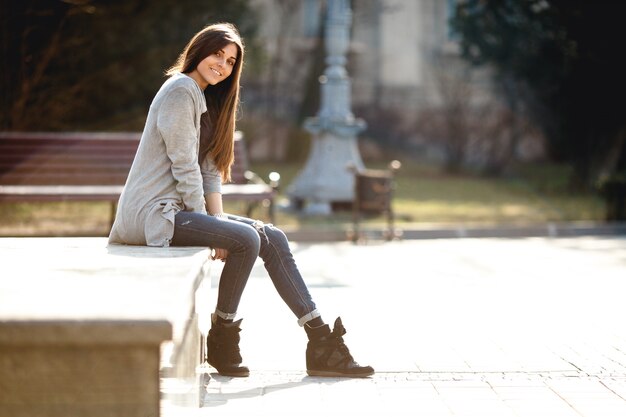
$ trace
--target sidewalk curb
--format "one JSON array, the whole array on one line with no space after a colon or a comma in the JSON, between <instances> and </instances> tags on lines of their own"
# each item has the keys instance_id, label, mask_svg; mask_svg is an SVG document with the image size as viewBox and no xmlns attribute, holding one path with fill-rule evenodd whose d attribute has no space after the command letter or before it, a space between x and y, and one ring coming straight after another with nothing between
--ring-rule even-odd
<instances>
[{"instance_id":1,"label":"sidewalk curb","mask_svg":"<svg viewBox=\"0 0 626 417\"><path fill-rule=\"evenodd\" d=\"M468 238L496 238L557 237L594 236L626 236L626 222L602 223L570 222L572 223L552 223L520 226L516 225L472 226L457 225L439 226L420 225L398 226L397 230L401 240ZM286 227L282 228L292 242L332 242L349 241L352 229L343 225L332 228L294 228ZM362 238L366 240L384 240L384 227L364 228L362 232Z\"/></svg>"}]
</instances>

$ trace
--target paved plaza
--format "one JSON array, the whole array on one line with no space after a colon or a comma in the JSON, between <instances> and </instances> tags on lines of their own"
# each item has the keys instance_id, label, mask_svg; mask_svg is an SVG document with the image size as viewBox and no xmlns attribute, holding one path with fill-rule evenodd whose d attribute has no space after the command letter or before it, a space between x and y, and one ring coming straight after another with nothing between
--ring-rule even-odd
<instances>
[{"instance_id":1,"label":"paved plaza","mask_svg":"<svg viewBox=\"0 0 626 417\"><path fill-rule=\"evenodd\" d=\"M201 408L182 408L167 400L162 401L163 416L500 416L626 416L626 302L626 237L573 237L569 238L461 239L406 240L393 242L293 244L294 255L327 323L340 314L348 332L344 338L358 362L374 366L377 375L361 380L306 377L305 369L306 336L274 289L260 262L256 265L241 303L242 331L242 354L251 371L250 378L232 379L212 373ZM213 267L211 284L202 289L200 297L213 307L220 265ZM177 389L164 379L162 389L168 393Z\"/></svg>"}]
</instances>

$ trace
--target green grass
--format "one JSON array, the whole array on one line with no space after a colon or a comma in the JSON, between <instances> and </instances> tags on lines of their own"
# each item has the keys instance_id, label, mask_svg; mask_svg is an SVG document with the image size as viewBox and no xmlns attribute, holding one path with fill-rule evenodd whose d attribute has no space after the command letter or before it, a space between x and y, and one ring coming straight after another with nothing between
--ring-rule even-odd
<instances>
[{"instance_id":1,"label":"green grass","mask_svg":"<svg viewBox=\"0 0 626 417\"><path fill-rule=\"evenodd\" d=\"M604 204L600 197L594 194L573 194L568 191L569 168L552 165L527 165L517 168L515 173L506 178L489 178L471 174L453 175L442 173L438 167L419 164L404 163L397 175L393 206L400 223L435 223L526 224L546 222L583 221L602 221L604 214ZM328 219L304 217L286 213L279 213L278 222L283 225L308 226L323 223L334 224L350 221L350 213L340 213ZM253 168L265 178L271 170L278 170L281 174L281 183L287 186L297 174L300 166L292 165L273 166L269 164L258 164ZM367 163L368 167L380 169L384 165ZM373 219L369 222L378 222L383 219Z\"/></svg>"},{"instance_id":2,"label":"green grass","mask_svg":"<svg viewBox=\"0 0 626 417\"><path fill-rule=\"evenodd\" d=\"M73 236L77 235L88 236L102 236L108 234L110 218L111 204L103 202L52 202L48 203L8 203L0 204L0 236L30 236L47 235L62 236L66 235Z\"/></svg>"},{"instance_id":3,"label":"green grass","mask_svg":"<svg viewBox=\"0 0 626 417\"><path fill-rule=\"evenodd\" d=\"M583 221L603 221L605 206L600 197L594 194L572 194L567 191L568 168L554 165L526 165L518 167L513 174L506 178L487 178L471 174L457 175L444 174L436 167L418 164L404 163L396 178L395 198L393 204L398 223L437 224L461 223L471 225L499 224L518 225L552 222ZM0 204L0 235L107 235L109 226L110 204L95 203ZM349 224L351 220L351 212L341 212L329 217L306 217L278 210L276 223L281 226L300 227L331 227ZM295 177L302 164L271 164L254 164L253 169L264 178L273 170L280 172L283 192ZM227 203L226 210L235 213L243 213L243 205L238 203ZM259 207L252 216L266 220L266 211ZM368 223L382 223L384 218L371 218ZM383 166L367 163L368 167L379 168Z\"/></svg>"}]
</instances>

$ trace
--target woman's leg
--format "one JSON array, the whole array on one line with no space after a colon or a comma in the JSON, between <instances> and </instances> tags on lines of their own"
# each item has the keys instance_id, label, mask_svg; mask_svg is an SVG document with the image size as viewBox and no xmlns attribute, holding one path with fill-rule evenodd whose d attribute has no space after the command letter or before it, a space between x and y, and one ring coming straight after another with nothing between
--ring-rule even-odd
<instances>
[{"instance_id":1,"label":"woman's leg","mask_svg":"<svg viewBox=\"0 0 626 417\"><path fill-rule=\"evenodd\" d=\"M278 293L297 318L300 326L304 326L305 323L320 316L320 315L294 260L287 238L282 231L270 224L265 224L260 221L238 216L228 215L230 219L252 226L258 233L260 237L260 248L259 255L263 259L265 267Z\"/></svg>"},{"instance_id":2,"label":"woman's leg","mask_svg":"<svg viewBox=\"0 0 626 417\"><path fill-rule=\"evenodd\" d=\"M220 279L217 304L215 313L212 317L212 324L207 339L207 361L223 375L238 377L244 377L249 375L249 369L241 365L242 359L239 348L241 320L233 322L244 289L253 266L259 254L260 240L258 233L254 228L246 224L197 213L185 212L179 212L175 218L175 229L172 241L172 246L201 246L226 249L228 253Z\"/></svg>"},{"instance_id":3,"label":"woman's leg","mask_svg":"<svg viewBox=\"0 0 626 417\"><path fill-rule=\"evenodd\" d=\"M266 268L279 294L296 316L300 325L305 329L309 340L306 351L306 361L307 373L312 376L345 377L366 377L374 374L374 369L369 366L361 366L353 358L343 340L346 331L340 318L336 319L332 333L329 326L323 322L304 281L296 265L285 234L279 229L270 224L266 225L262 222L236 216L229 216L229 218L251 225L258 231L261 238L261 245L259 254L262 258Z\"/></svg>"},{"instance_id":4,"label":"woman's leg","mask_svg":"<svg viewBox=\"0 0 626 417\"><path fill-rule=\"evenodd\" d=\"M248 376L248 368L240 366L241 362L238 345L240 321L226 324L224 320L233 320L242 293L257 256L261 256L268 272L279 294L298 319L299 324L304 327L309 338L306 354L307 372L314 376L367 377L375 372L370 366L361 366L355 362L343 340L346 331L339 318L335 322L333 332L322 320L294 260L285 234L274 226L243 217L228 215L228 221L200 214L182 212L177 215L173 246L205 246L228 249L228 254L220 282L216 314L223 319L220 324L211 329L208 340L209 363L216 367L221 374L235 376Z\"/></svg>"},{"instance_id":5,"label":"woman's leg","mask_svg":"<svg viewBox=\"0 0 626 417\"><path fill-rule=\"evenodd\" d=\"M222 219L198 213L180 211L175 218L175 230L171 246L200 246L226 249L228 253L220 279L216 310L216 314L223 319L230 320L234 319L244 289L253 266L259 254L260 242L259 234L256 229L245 223Z\"/></svg>"}]
</instances>

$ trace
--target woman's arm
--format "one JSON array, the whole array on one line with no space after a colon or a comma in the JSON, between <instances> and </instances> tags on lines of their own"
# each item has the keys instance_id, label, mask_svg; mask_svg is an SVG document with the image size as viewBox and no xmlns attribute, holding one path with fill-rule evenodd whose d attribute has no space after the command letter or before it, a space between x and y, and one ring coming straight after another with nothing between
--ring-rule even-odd
<instances>
[{"instance_id":1,"label":"woman's arm","mask_svg":"<svg viewBox=\"0 0 626 417\"><path fill-rule=\"evenodd\" d=\"M222 194L217 192L211 192L213 193L205 194L206 208L208 214L210 215L219 217L219 216L224 214L223 211Z\"/></svg>"},{"instance_id":2,"label":"woman's arm","mask_svg":"<svg viewBox=\"0 0 626 417\"><path fill-rule=\"evenodd\" d=\"M203 181L203 186L207 213L211 215L223 214L222 194L221 193L222 178L220 173L213 161L211 155L207 155L205 159L200 164L200 168Z\"/></svg>"},{"instance_id":3,"label":"woman's arm","mask_svg":"<svg viewBox=\"0 0 626 417\"><path fill-rule=\"evenodd\" d=\"M197 145L198 141L194 118L195 106L193 99L188 90L182 87L177 87L168 92L161 105L157 121L157 127L164 141L167 155L171 162L171 171L176 183L176 189L180 195L186 210L205 213L203 193L203 178L197 162Z\"/></svg>"}]
</instances>

